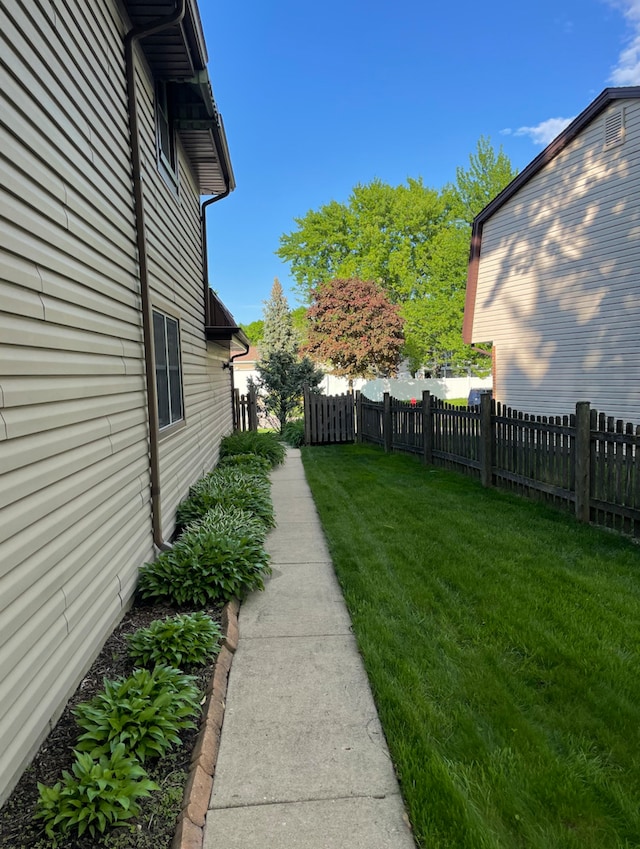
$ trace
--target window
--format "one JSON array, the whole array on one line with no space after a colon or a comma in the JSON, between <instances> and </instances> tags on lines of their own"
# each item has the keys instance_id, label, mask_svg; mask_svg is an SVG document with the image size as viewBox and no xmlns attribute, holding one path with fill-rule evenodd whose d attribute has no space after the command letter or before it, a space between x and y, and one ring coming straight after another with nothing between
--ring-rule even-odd
<instances>
[{"instance_id":1,"label":"window","mask_svg":"<svg viewBox=\"0 0 640 849\"><path fill-rule=\"evenodd\" d=\"M171 98L170 86L162 80L156 83L156 126L158 159L167 174L175 181L178 173L174 119Z\"/></svg>"},{"instance_id":2,"label":"window","mask_svg":"<svg viewBox=\"0 0 640 849\"><path fill-rule=\"evenodd\" d=\"M154 345L159 426L161 430L183 419L183 403L180 346L179 324L177 320L154 309L153 315Z\"/></svg>"}]
</instances>

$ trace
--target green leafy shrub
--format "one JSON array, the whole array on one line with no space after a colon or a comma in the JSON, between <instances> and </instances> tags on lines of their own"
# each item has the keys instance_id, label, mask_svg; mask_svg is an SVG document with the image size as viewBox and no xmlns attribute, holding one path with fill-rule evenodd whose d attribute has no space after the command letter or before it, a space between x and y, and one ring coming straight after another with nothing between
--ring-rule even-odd
<instances>
[{"instance_id":1,"label":"green leafy shrub","mask_svg":"<svg viewBox=\"0 0 640 849\"><path fill-rule=\"evenodd\" d=\"M110 827L126 825L126 821L139 813L138 798L149 796L152 790L159 790L158 785L149 779L146 772L137 760L126 755L125 743L118 743L110 753L101 756L96 760L86 753L76 752L76 760L72 766L72 774L64 770L63 779L51 787L38 783L39 797L34 818L44 820L45 831L54 846L60 845L60 840L75 834L79 837L86 831L93 837Z\"/></svg>"},{"instance_id":2,"label":"green leafy shrub","mask_svg":"<svg viewBox=\"0 0 640 849\"><path fill-rule=\"evenodd\" d=\"M286 450L275 434L253 431L236 431L222 440L220 447L220 454L221 458L231 455L249 453L264 457L268 460L272 468L284 462Z\"/></svg>"},{"instance_id":3,"label":"green leafy shrub","mask_svg":"<svg viewBox=\"0 0 640 849\"><path fill-rule=\"evenodd\" d=\"M261 519L267 527L274 527L275 521L269 481L261 473L252 473L239 468L223 467L216 469L204 477L190 488L188 497L178 507L176 518L178 526L182 528L200 519L215 506L238 507Z\"/></svg>"},{"instance_id":4,"label":"green leafy shrub","mask_svg":"<svg viewBox=\"0 0 640 849\"><path fill-rule=\"evenodd\" d=\"M262 545L266 537L268 529L264 522L249 511L235 506L216 505L208 511L199 519L188 526L187 530L192 531L201 528L221 534L227 534L240 537L247 537Z\"/></svg>"},{"instance_id":5,"label":"green leafy shrub","mask_svg":"<svg viewBox=\"0 0 640 849\"><path fill-rule=\"evenodd\" d=\"M209 616L202 612L197 611L190 614L180 614L160 620L153 621L148 627L139 629L127 637L128 653L136 665L151 667L158 664L179 668L201 666L218 653L220 646L219 642L222 635L220 626Z\"/></svg>"},{"instance_id":6,"label":"green leafy shrub","mask_svg":"<svg viewBox=\"0 0 640 849\"><path fill-rule=\"evenodd\" d=\"M235 467L254 474L263 474L267 479L272 468L269 460L256 454L246 453L248 454L229 454L220 458L217 468Z\"/></svg>"},{"instance_id":7,"label":"green leafy shrub","mask_svg":"<svg viewBox=\"0 0 640 849\"><path fill-rule=\"evenodd\" d=\"M78 739L78 750L88 752L95 758L105 755L121 743L142 762L149 757L162 756L174 745L180 744L179 731L195 727L192 717L197 716L200 710L198 689L194 683L195 679L172 667L159 665L152 670L136 669L131 677L104 682L104 690L96 695L91 701L79 704L72 710L77 723L84 731Z\"/></svg>"},{"instance_id":8,"label":"green leafy shrub","mask_svg":"<svg viewBox=\"0 0 640 849\"><path fill-rule=\"evenodd\" d=\"M287 422L283 430L283 434L282 435L285 442L292 447L297 448L304 444L305 440L305 431L304 420L303 419Z\"/></svg>"},{"instance_id":9,"label":"green leafy shrub","mask_svg":"<svg viewBox=\"0 0 640 849\"><path fill-rule=\"evenodd\" d=\"M265 526L249 513L238 508L225 510L218 506L184 531L170 551L162 552L153 563L145 564L139 575L138 590L143 598L165 600L178 605L205 605L213 601L227 601L234 597L242 597L251 590L264 588L264 576L270 573L269 557L263 547Z\"/></svg>"}]
</instances>

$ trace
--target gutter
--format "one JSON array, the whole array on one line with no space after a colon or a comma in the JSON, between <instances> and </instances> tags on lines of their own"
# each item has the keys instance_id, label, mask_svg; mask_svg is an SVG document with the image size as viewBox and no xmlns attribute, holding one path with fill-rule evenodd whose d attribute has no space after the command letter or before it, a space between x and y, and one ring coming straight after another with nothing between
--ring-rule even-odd
<instances>
[{"instance_id":1,"label":"gutter","mask_svg":"<svg viewBox=\"0 0 640 849\"><path fill-rule=\"evenodd\" d=\"M143 337L149 432L149 461L152 511L152 531L154 545L161 551L170 547L163 537L160 496L159 437L158 409L153 346L153 327L149 280L149 275L142 181L142 171L135 75L135 47L142 38L154 34L181 22L186 12L186 0L177 0L177 8L173 13L143 27L135 27L128 32L125 38L125 56L127 80L128 106L131 140L131 153L137 245L140 274L140 289L143 324Z\"/></svg>"},{"instance_id":2,"label":"gutter","mask_svg":"<svg viewBox=\"0 0 640 849\"><path fill-rule=\"evenodd\" d=\"M201 223L203 266L203 288L205 311L205 327L211 326L211 318L209 292L208 247L208 241L206 223L206 212L209 206L227 197L235 189L235 181L231 167L225 137L221 131L222 119L216 111L212 128L215 146L217 151L225 185L225 190L203 202L200 209Z\"/></svg>"},{"instance_id":3,"label":"gutter","mask_svg":"<svg viewBox=\"0 0 640 849\"><path fill-rule=\"evenodd\" d=\"M226 167L226 162L223 167L226 189L222 192L210 198L202 203L200 212L201 220L202 253L203 261L203 285L205 328L211 325L211 316L209 292L208 249L208 243L206 223L206 211L208 207L214 203L227 197L232 190L232 185Z\"/></svg>"}]
</instances>

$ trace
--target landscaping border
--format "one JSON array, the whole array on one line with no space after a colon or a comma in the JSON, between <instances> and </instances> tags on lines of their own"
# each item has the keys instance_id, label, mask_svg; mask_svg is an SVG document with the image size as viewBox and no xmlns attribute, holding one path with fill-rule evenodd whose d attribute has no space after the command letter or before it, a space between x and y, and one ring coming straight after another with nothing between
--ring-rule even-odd
<instances>
[{"instance_id":1,"label":"landscaping border","mask_svg":"<svg viewBox=\"0 0 640 849\"><path fill-rule=\"evenodd\" d=\"M216 659L213 673L207 689L205 706L198 736L192 755L189 775L185 787L181 811L171 849L202 849L204 838L204 827L213 785L214 776L224 715L228 678L239 635L238 618L240 603L238 599L233 599L226 604L222 611L223 645Z\"/></svg>"}]
</instances>

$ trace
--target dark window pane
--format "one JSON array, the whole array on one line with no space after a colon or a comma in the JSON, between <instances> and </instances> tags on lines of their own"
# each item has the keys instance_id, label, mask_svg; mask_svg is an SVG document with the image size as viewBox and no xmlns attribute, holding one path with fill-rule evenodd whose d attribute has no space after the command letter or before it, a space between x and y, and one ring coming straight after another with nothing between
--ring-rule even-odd
<instances>
[{"instance_id":1,"label":"dark window pane","mask_svg":"<svg viewBox=\"0 0 640 849\"><path fill-rule=\"evenodd\" d=\"M171 408L171 419L173 423L183 418L182 401L182 390L181 381L180 358L179 329L177 321L167 317L167 341L169 376L169 388Z\"/></svg>"},{"instance_id":2,"label":"dark window pane","mask_svg":"<svg viewBox=\"0 0 640 849\"><path fill-rule=\"evenodd\" d=\"M167 351L167 344L165 328L165 317L160 313L153 311L155 368L159 424L160 429L171 423L170 416L169 397Z\"/></svg>"},{"instance_id":3,"label":"dark window pane","mask_svg":"<svg viewBox=\"0 0 640 849\"><path fill-rule=\"evenodd\" d=\"M161 159L173 174L177 173L175 142L175 133L172 112L167 84L159 81L156 88L156 110L157 144Z\"/></svg>"}]
</instances>

